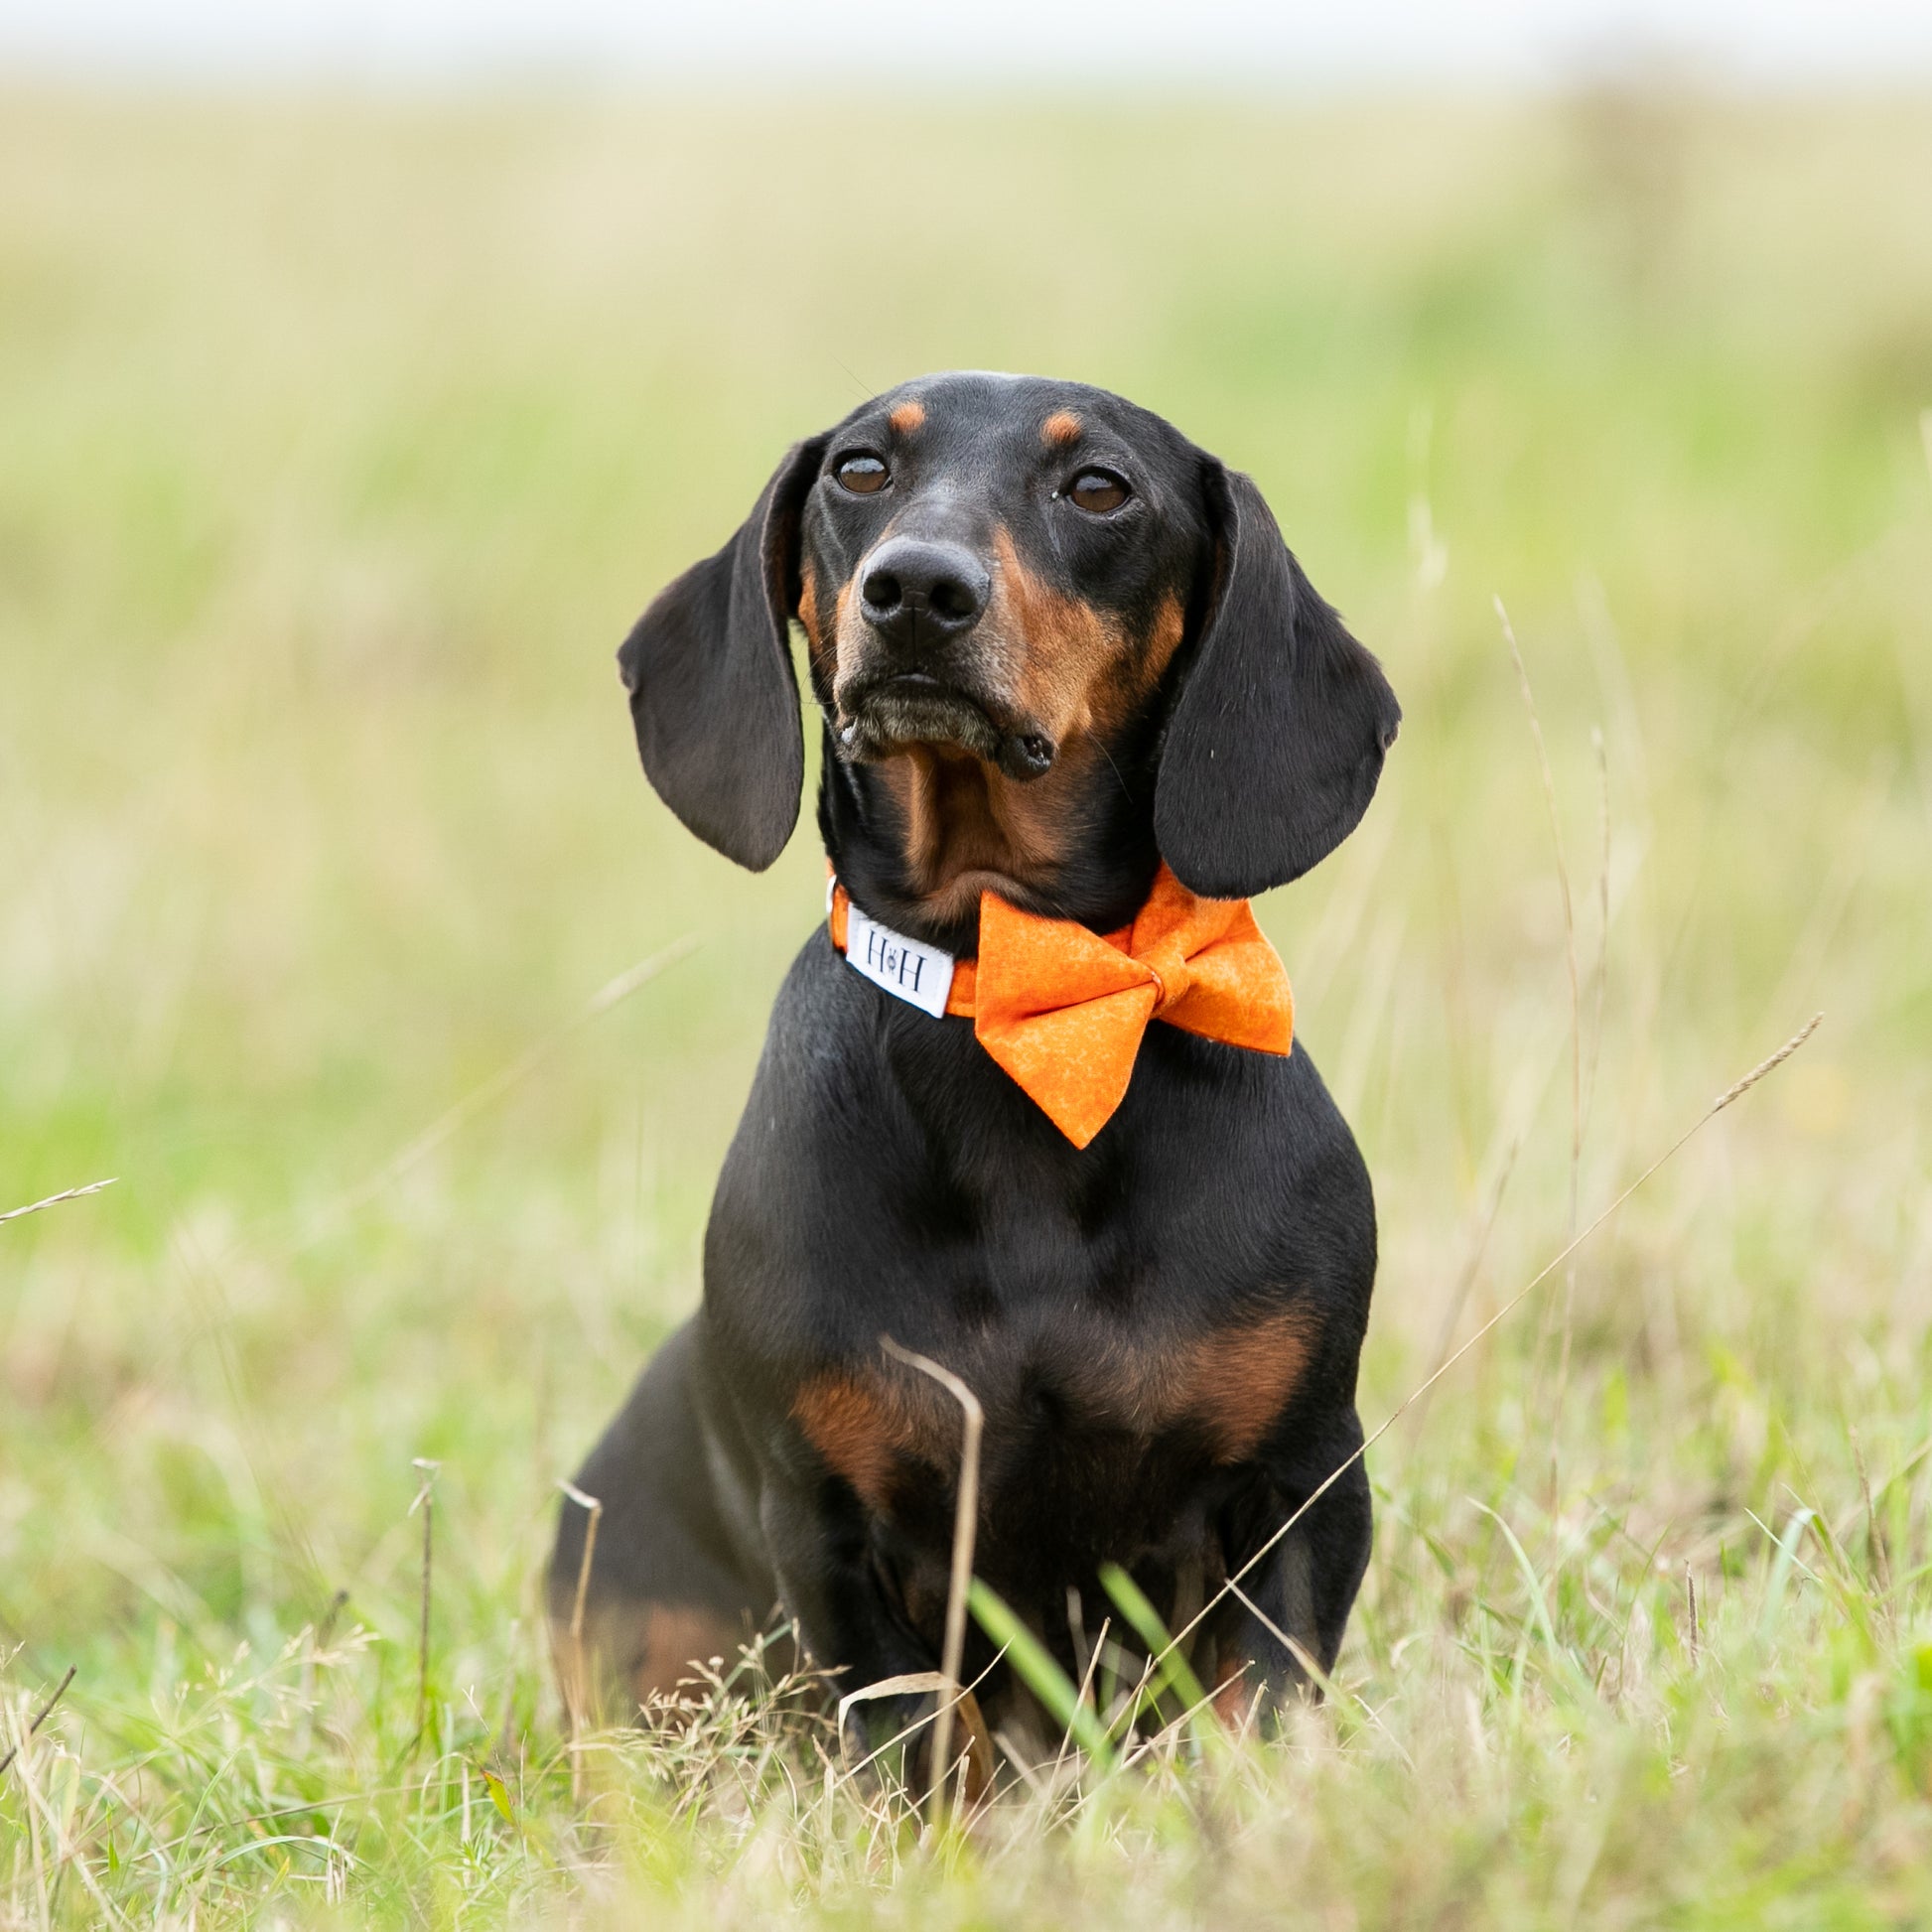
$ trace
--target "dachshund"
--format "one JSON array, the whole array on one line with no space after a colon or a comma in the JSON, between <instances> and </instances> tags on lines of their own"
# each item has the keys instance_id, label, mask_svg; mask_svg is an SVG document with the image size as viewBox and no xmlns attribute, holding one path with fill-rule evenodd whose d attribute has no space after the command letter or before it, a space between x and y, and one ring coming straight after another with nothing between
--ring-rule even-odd
<instances>
[{"instance_id":1,"label":"dachshund","mask_svg":"<svg viewBox=\"0 0 1932 1932\"><path fill-rule=\"evenodd\" d=\"M1307 580L1255 483L1121 396L1062 380L955 371L897 386L788 452L736 536L657 595L619 653L647 778L690 832L744 868L768 868L794 829L805 775L792 621L824 728L816 810L831 903L785 978L707 1224L701 1309L662 1345L575 1480L602 1508L585 1583L586 1510L566 1504L550 1573L550 1613L568 1698L612 1690L634 1711L781 1613L806 1659L848 1692L939 1666L963 1441L960 1405L901 1356L913 1350L965 1380L985 1416L974 1571L1077 1680L1110 1564L1126 1572L1173 1630L1190 1625L1193 1669L1225 1718L1279 1707L1331 1669L1371 1549L1371 1503L1354 1393L1376 1263L1376 1210L1363 1159L1293 1026L1288 980L1245 900L1307 873L1354 829L1370 802L1402 714L1380 666ZM976 1628L963 1671L990 1722L1030 1708L1011 1666ZM857 1741L916 1730L930 1693L855 1705Z\"/></svg>"}]
</instances>

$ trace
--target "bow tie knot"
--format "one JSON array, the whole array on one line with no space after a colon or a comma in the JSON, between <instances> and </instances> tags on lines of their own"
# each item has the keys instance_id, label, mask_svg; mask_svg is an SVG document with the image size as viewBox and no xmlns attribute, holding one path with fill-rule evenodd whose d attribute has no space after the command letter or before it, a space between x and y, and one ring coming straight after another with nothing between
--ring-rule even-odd
<instances>
[{"instance_id":1,"label":"bow tie knot","mask_svg":"<svg viewBox=\"0 0 1932 1932\"><path fill-rule=\"evenodd\" d=\"M1154 978L1156 997L1153 1017L1163 1017L1169 1009L1184 1000L1191 987L1192 976L1186 956L1177 943L1171 939L1159 944L1147 954L1137 956Z\"/></svg>"}]
</instances>

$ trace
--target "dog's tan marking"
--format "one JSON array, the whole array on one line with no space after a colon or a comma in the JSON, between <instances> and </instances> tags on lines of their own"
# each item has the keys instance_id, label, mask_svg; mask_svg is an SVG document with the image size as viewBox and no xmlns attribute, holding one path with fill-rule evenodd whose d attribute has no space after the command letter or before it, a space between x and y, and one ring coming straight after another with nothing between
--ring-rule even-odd
<instances>
[{"instance_id":1,"label":"dog's tan marking","mask_svg":"<svg viewBox=\"0 0 1932 1932\"><path fill-rule=\"evenodd\" d=\"M1235 1463L1252 1455L1300 1387L1313 1353L1316 1323L1308 1310L1291 1307L1182 1337L1123 1343L1097 1323L1087 1339L1065 1339L1052 1351L1052 1374L1085 1426L1126 1430L1150 1439L1180 1429L1203 1436L1216 1462ZM958 1457L958 1419L941 1401L888 1369L859 1366L828 1370L804 1382L793 1398L790 1411L819 1454L870 1503L886 1498L896 1467L908 1457L950 1471ZM972 1345L953 1364L987 1404L987 1442L997 1444L1018 1424L1011 1364L998 1349L985 1358Z\"/></svg>"},{"instance_id":2,"label":"dog's tan marking","mask_svg":"<svg viewBox=\"0 0 1932 1932\"><path fill-rule=\"evenodd\" d=\"M704 1692L699 1670L716 1658L728 1668L748 1635L741 1619L732 1619L699 1606L653 1603L644 1610L643 1655L631 1673L630 1688L639 1706L656 1697L689 1699Z\"/></svg>"},{"instance_id":3,"label":"dog's tan marking","mask_svg":"<svg viewBox=\"0 0 1932 1932\"><path fill-rule=\"evenodd\" d=\"M855 580L849 578L835 593L833 608L833 627L826 656L828 660L825 667L828 680L835 679L839 658L846 647L844 640L850 636L852 627L857 621Z\"/></svg>"},{"instance_id":4,"label":"dog's tan marking","mask_svg":"<svg viewBox=\"0 0 1932 1932\"><path fill-rule=\"evenodd\" d=\"M1203 1436L1215 1460L1226 1465L1249 1457L1293 1397L1311 1356L1312 1320L1304 1310L1288 1309L1179 1339L1110 1348L1105 1335L1096 1335L1094 1351L1069 1385L1081 1408L1151 1438L1183 1428Z\"/></svg>"},{"instance_id":5,"label":"dog's tan marking","mask_svg":"<svg viewBox=\"0 0 1932 1932\"><path fill-rule=\"evenodd\" d=\"M1022 644L1016 691L1020 705L1061 745L1080 733L1106 733L1118 728L1149 694L1169 666L1185 630L1180 601L1171 590L1164 595L1144 635L1134 635L1120 619L1050 587L1025 565L1009 532L1001 528L993 538L998 567L992 616Z\"/></svg>"},{"instance_id":6,"label":"dog's tan marking","mask_svg":"<svg viewBox=\"0 0 1932 1932\"><path fill-rule=\"evenodd\" d=\"M1059 410L1047 416L1041 426L1042 440L1050 446L1063 447L1071 444L1081 435L1083 425L1077 414L1068 410Z\"/></svg>"},{"instance_id":7,"label":"dog's tan marking","mask_svg":"<svg viewBox=\"0 0 1932 1932\"><path fill-rule=\"evenodd\" d=\"M1238 1735L1245 1732L1254 1704L1254 1688L1247 1680L1247 1666L1243 1663L1229 1663L1211 1695L1210 1702L1216 1717L1225 1727Z\"/></svg>"},{"instance_id":8,"label":"dog's tan marking","mask_svg":"<svg viewBox=\"0 0 1932 1932\"><path fill-rule=\"evenodd\" d=\"M588 1722L633 1722L646 1700L673 1698L715 1656L729 1665L755 1633L750 1614L731 1615L705 1606L625 1598L593 1601L585 1619L581 1645L572 1635L568 1596L553 1593L549 1623L553 1661L567 1710Z\"/></svg>"},{"instance_id":9,"label":"dog's tan marking","mask_svg":"<svg viewBox=\"0 0 1932 1932\"><path fill-rule=\"evenodd\" d=\"M797 616L806 635L809 651L814 662L820 661L824 654L824 642L818 608L818 589L814 571L808 560L800 565L800 595Z\"/></svg>"},{"instance_id":10,"label":"dog's tan marking","mask_svg":"<svg viewBox=\"0 0 1932 1932\"><path fill-rule=\"evenodd\" d=\"M992 616L997 625L1020 645L1015 694L1019 706L1059 743L1093 723L1094 687L1107 668L1118 665L1127 654L1120 623L1082 601L1055 591L1026 566L1009 531L1001 527L992 541L997 564Z\"/></svg>"},{"instance_id":11,"label":"dog's tan marking","mask_svg":"<svg viewBox=\"0 0 1932 1932\"><path fill-rule=\"evenodd\" d=\"M1164 596L1142 648L1138 670L1139 685L1143 691L1149 689L1165 675L1184 634L1184 614L1178 597L1171 591Z\"/></svg>"},{"instance_id":12,"label":"dog's tan marking","mask_svg":"<svg viewBox=\"0 0 1932 1932\"><path fill-rule=\"evenodd\" d=\"M1065 857L1071 835L1064 806L1072 784L1063 763L1030 786L1014 783L996 768L955 748L914 745L891 757L881 766L882 779L900 817L901 835L909 875L920 896L943 912L960 916L976 908L980 892L997 881L1044 881Z\"/></svg>"},{"instance_id":13,"label":"dog's tan marking","mask_svg":"<svg viewBox=\"0 0 1932 1932\"><path fill-rule=\"evenodd\" d=\"M790 1410L808 1440L829 1466L848 1481L863 1500L876 1510L887 1503L890 1481L898 1462L917 1448L913 1420L902 1397L879 1375L830 1372L807 1381L795 1394Z\"/></svg>"},{"instance_id":14,"label":"dog's tan marking","mask_svg":"<svg viewBox=\"0 0 1932 1932\"><path fill-rule=\"evenodd\" d=\"M907 399L893 409L888 418L890 425L895 432L902 436L910 435L923 425L926 415L923 405L917 399Z\"/></svg>"},{"instance_id":15,"label":"dog's tan marking","mask_svg":"<svg viewBox=\"0 0 1932 1932\"><path fill-rule=\"evenodd\" d=\"M1307 1316L1291 1309L1269 1314L1250 1323L1213 1330L1182 1346L1171 1398L1174 1417L1195 1423L1206 1433L1218 1462L1236 1463L1250 1456L1287 1406L1306 1371L1311 1351Z\"/></svg>"}]
</instances>

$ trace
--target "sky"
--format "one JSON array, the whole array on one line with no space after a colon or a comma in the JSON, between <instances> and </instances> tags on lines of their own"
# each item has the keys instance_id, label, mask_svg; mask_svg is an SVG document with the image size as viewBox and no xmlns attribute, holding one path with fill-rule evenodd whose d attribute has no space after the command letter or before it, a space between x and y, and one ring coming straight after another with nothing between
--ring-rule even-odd
<instances>
[{"instance_id":1,"label":"sky","mask_svg":"<svg viewBox=\"0 0 1932 1932\"><path fill-rule=\"evenodd\" d=\"M1748 87L1857 86L1932 78L1932 0L1849 0L1807 5L1778 0L1362 0L1316 6L1286 0L0 0L0 72L199 83L280 79L346 80L405 87L538 81L620 84L726 74L782 80L802 72L836 72L904 90L994 84L1062 87L1121 82L1318 90L1391 84L1558 85L1604 66L1669 65L1700 80Z\"/></svg>"}]
</instances>

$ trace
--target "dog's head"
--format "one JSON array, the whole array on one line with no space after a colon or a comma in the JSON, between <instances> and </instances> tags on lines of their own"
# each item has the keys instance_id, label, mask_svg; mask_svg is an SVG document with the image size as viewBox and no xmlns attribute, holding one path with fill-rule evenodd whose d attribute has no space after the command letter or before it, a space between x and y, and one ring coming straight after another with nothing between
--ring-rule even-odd
<instances>
[{"instance_id":1,"label":"dog's head","mask_svg":"<svg viewBox=\"0 0 1932 1932\"><path fill-rule=\"evenodd\" d=\"M815 695L827 719L827 776L820 817L832 846L869 843L877 911L930 927L964 920L989 886L1034 910L1090 919L1145 889L1157 856L1203 896L1242 897L1300 876L1354 827L1371 798L1401 712L1380 669L1302 575L1256 486L1147 411L1103 390L1035 378L959 372L914 381L875 399L788 453L738 535L659 594L619 653L644 765L655 787L690 830L739 863L761 870L782 850L797 816L803 749L786 621L803 626ZM868 860L834 851L848 877Z\"/></svg>"}]
</instances>

